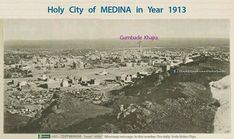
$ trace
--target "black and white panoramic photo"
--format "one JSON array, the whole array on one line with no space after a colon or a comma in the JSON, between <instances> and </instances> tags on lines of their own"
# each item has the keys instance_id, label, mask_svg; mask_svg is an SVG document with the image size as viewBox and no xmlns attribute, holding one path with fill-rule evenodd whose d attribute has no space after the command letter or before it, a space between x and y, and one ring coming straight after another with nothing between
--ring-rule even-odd
<instances>
[{"instance_id":1,"label":"black and white panoramic photo","mask_svg":"<svg viewBox=\"0 0 234 139\"><path fill-rule=\"evenodd\" d=\"M222 19L122 19L9 19L4 21L4 133L230 133L231 116L230 49L229 35L230 27L229 20Z\"/></svg>"}]
</instances>

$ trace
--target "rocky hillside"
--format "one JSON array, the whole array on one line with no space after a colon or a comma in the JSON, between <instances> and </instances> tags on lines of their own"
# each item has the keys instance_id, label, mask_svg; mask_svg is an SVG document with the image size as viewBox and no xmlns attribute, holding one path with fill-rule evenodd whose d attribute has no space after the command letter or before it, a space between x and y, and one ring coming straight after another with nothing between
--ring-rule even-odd
<instances>
[{"instance_id":1,"label":"rocky hillside","mask_svg":"<svg viewBox=\"0 0 234 139\"><path fill-rule=\"evenodd\" d=\"M219 104L212 96L209 85L209 82L220 79L229 73L229 63L213 59L209 57L202 57L189 64L183 65L176 69L174 69L168 73L158 74L153 74L143 79L140 79L133 84L118 90L111 91L108 96L111 97L112 102L103 106L96 105L84 102L80 102L68 95L61 97L45 110L44 110L39 118L33 119L26 126L17 130L23 132L51 132L74 133L101 133L105 132L110 133L112 132L117 133L210 133L214 131L213 121L214 123L215 114ZM187 70L194 71L213 71L215 70L223 72L182 72Z\"/></svg>"}]
</instances>

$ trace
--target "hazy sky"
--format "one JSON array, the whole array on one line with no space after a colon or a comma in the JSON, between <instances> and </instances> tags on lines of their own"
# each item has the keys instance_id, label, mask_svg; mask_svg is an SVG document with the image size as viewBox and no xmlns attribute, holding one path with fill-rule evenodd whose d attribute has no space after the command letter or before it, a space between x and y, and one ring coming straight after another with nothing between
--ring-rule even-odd
<instances>
[{"instance_id":1,"label":"hazy sky","mask_svg":"<svg viewBox=\"0 0 234 139\"><path fill-rule=\"evenodd\" d=\"M119 35L156 35L160 38L197 38L229 38L229 20L213 20L209 19L191 20L186 19L160 20L157 19L153 20L106 20L68 19L54 19L56 20L46 19L41 20L35 19L28 19L30 20L22 19L13 19L9 20L6 20L4 26L4 34L5 40L57 40L84 39L115 38L119 39Z\"/></svg>"}]
</instances>

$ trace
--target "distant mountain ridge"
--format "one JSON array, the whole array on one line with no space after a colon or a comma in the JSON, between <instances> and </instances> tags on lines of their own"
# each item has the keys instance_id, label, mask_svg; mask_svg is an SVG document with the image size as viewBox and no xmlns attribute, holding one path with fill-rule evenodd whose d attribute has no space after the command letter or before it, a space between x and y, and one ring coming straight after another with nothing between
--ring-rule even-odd
<instances>
[{"instance_id":1,"label":"distant mountain ridge","mask_svg":"<svg viewBox=\"0 0 234 139\"><path fill-rule=\"evenodd\" d=\"M138 41L127 41L115 39L100 39L98 40L13 40L9 41L9 40L5 41L5 48L16 49L21 49L19 48L26 49L34 48L48 49L52 48L53 50L54 48L61 49L84 49L91 48L89 49L110 48L131 48L138 47ZM172 38L165 38L154 41L142 41L142 47L152 47L173 48L194 47L210 47L208 46L215 47L229 47L230 43L229 39L221 38L176 38L178 39Z\"/></svg>"}]
</instances>

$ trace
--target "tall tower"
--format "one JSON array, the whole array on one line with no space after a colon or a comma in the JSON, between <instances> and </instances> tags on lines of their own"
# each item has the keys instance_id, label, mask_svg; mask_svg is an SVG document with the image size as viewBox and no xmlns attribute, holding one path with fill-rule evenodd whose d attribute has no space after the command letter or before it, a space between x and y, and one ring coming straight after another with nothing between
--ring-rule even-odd
<instances>
[{"instance_id":1,"label":"tall tower","mask_svg":"<svg viewBox=\"0 0 234 139\"><path fill-rule=\"evenodd\" d=\"M138 44L139 52L143 52L142 51L141 41L138 41Z\"/></svg>"}]
</instances>

